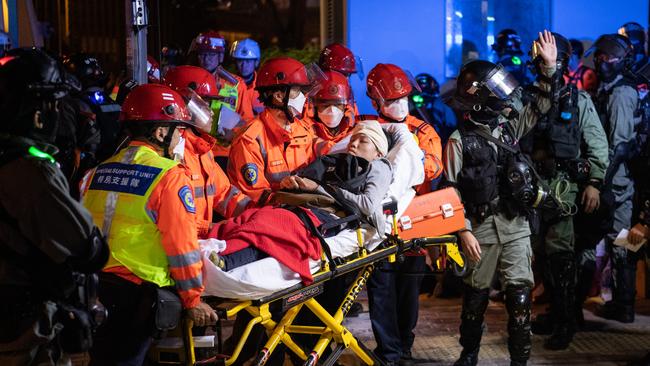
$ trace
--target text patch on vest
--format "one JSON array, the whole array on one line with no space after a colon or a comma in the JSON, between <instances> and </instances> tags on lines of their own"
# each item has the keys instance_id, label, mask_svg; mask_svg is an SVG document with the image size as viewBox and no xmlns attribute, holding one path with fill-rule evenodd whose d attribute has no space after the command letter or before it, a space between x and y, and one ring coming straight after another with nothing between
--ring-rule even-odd
<instances>
[{"instance_id":1,"label":"text patch on vest","mask_svg":"<svg viewBox=\"0 0 650 366\"><path fill-rule=\"evenodd\" d=\"M91 190L100 190L133 194L143 196L163 169L154 167L135 164L111 163L106 163L97 168L89 188Z\"/></svg>"}]
</instances>

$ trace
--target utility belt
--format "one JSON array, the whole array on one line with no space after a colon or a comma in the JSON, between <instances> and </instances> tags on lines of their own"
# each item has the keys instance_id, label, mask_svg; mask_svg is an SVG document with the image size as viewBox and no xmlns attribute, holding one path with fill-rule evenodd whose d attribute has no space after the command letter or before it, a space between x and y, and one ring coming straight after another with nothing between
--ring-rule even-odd
<instances>
[{"instance_id":1,"label":"utility belt","mask_svg":"<svg viewBox=\"0 0 650 366\"><path fill-rule=\"evenodd\" d=\"M480 225L490 216L500 213L510 220L514 219L517 215L525 215L525 211L513 200L499 198L488 203L474 204L465 203L466 216L470 218L474 222Z\"/></svg>"},{"instance_id":2,"label":"utility belt","mask_svg":"<svg viewBox=\"0 0 650 366\"><path fill-rule=\"evenodd\" d=\"M540 161L534 161L535 167L536 170L541 177L547 180L551 180L556 176L558 172L563 172L567 174L571 182L582 184L588 181L590 177L591 166L588 160L579 158L573 159L561 159L550 158Z\"/></svg>"},{"instance_id":3,"label":"utility belt","mask_svg":"<svg viewBox=\"0 0 650 366\"><path fill-rule=\"evenodd\" d=\"M119 289L124 289L124 294L131 294L136 287L140 297L138 308L133 310L138 313L135 318L143 322L142 326L149 328L151 336L157 339L163 338L166 332L177 327L182 313L182 304L180 299L176 292L173 288L162 288L153 283L145 281L139 285L111 273L101 272L99 276L102 286L108 286Z\"/></svg>"}]
</instances>

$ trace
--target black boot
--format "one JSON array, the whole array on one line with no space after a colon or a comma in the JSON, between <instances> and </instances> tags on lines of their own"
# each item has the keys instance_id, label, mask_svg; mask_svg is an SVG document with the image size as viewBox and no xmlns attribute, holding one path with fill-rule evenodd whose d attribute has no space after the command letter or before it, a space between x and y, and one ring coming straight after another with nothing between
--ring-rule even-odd
<instances>
[{"instance_id":1,"label":"black boot","mask_svg":"<svg viewBox=\"0 0 650 366\"><path fill-rule=\"evenodd\" d=\"M606 319L615 320L624 323L630 323L634 322L635 314L634 305L636 293L636 262L630 258L613 258L613 280L614 287L612 293L612 300L607 302L597 310L596 315ZM630 251L626 254L630 255Z\"/></svg>"},{"instance_id":2,"label":"black boot","mask_svg":"<svg viewBox=\"0 0 650 366\"><path fill-rule=\"evenodd\" d=\"M489 289L476 289L469 286L465 285L463 304L461 317L460 334L460 343L463 349L459 358L454 364L454 366L473 366L477 365L481 339L484 326L483 327L484 316L489 300Z\"/></svg>"},{"instance_id":3,"label":"black boot","mask_svg":"<svg viewBox=\"0 0 650 366\"><path fill-rule=\"evenodd\" d=\"M552 335L544 342L544 348L552 350L559 350L566 349L572 341L575 330L575 288L576 276L575 259L573 253L559 253L549 257L550 266L552 270L553 288L551 308L551 313L554 325Z\"/></svg>"},{"instance_id":4,"label":"black boot","mask_svg":"<svg viewBox=\"0 0 650 366\"><path fill-rule=\"evenodd\" d=\"M531 327L530 323L531 313L531 291L530 287L521 285L509 285L506 289L506 307L509 316L508 323L508 347L512 365L525 365L530 356L531 346Z\"/></svg>"}]
</instances>

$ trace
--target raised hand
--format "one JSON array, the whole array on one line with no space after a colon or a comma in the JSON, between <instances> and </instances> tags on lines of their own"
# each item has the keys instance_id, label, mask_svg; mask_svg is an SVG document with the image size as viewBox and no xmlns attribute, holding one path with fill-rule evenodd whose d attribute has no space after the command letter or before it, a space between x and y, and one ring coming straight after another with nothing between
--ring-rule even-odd
<instances>
[{"instance_id":1,"label":"raised hand","mask_svg":"<svg viewBox=\"0 0 650 366\"><path fill-rule=\"evenodd\" d=\"M555 39L552 33L547 30L542 31L544 32L539 32L539 39L535 41L534 47L537 47L537 52L543 60L546 66L554 66L556 63L557 55L557 51Z\"/></svg>"}]
</instances>

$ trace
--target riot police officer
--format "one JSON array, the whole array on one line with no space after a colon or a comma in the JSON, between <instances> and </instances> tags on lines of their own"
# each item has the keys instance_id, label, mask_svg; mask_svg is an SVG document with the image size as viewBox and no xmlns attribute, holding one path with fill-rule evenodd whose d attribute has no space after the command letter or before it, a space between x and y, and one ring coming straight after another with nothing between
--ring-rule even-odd
<instances>
[{"instance_id":1,"label":"riot police officer","mask_svg":"<svg viewBox=\"0 0 650 366\"><path fill-rule=\"evenodd\" d=\"M515 30L511 29L504 29L498 33L494 44L490 45L497 56L496 64L502 64L506 71L513 75L520 85L530 85L534 80L531 73L528 68L523 52L521 49L521 39Z\"/></svg>"},{"instance_id":2,"label":"riot police officer","mask_svg":"<svg viewBox=\"0 0 650 366\"><path fill-rule=\"evenodd\" d=\"M508 345L512 365L525 365L530 355L531 345L530 331L531 289L534 280L531 268L530 230L525 213L537 200L546 201L548 197L536 197L538 191L533 180L532 168L526 164L518 150L517 140L534 125L539 113L546 113L550 104L546 94L539 94L535 101L536 109L529 105L522 107L516 80L501 67L487 61L477 60L468 63L460 70L453 104L464 113L465 120L451 136L446 147L444 166L446 177L457 189L464 203L467 217L465 229L459 232L460 242L469 260L469 269L464 279L465 291L461 315L460 340L463 350L455 365L477 365L485 314L488 303L489 289L494 275L499 269L505 289L505 300L508 313ZM555 41L550 32L545 31L538 41L541 56L544 61L543 71L546 76L554 74L556 61ZM549 85L543 82L539 87L548 92Z\"/></svg>"},{"instance_id":3,"label":"riot police officer","mask_svg":"<svg viewBox=\"0 0 650 366\"><path fill-rule=\"evenodd\" d=\"M117 147L120 129L117 121L121 107L103 90L106 81L106 77L98 61L94 56L83 53L76 53L62 60L65 69L79 81L79 87L72 90L70 94L62 100L60 107L61 122L56 141L56 145L61 151L62 169L68 178L70 183L73 196L78 197L78 183L85 172L101 161L113 155Z\"/></svg>"},{"instance_id":4,"label":"riot police officer","mask_svg":"<svg viewBox=\"0 0 650 366\"><path fill-rule=\"evenodd\" d=\"M645 29L639 24L635 22L627 22L618 29L618 34L625 36L631 42L633 50L633 64L631 68L632 71L637 71L648 63L648 57L645 50L646 42L646 38Z\"/></svg>"},{"instance_id":5,"label":"riot police officer","mask_svg":"<svg viewBox=\"0 0 650 366\"><path fill-rule=\"evenodd\" d=\"M634 61L634 49L629 39L618 34L607 34L598 38L588 53L593 52L596 71L601 82L596 105L601 121L608 137L610 162L604 184L613 194L615 203L614 218L605 241L611 254L613 283L612 299L596 312L603 317L627 323L634 321L634 310L637 254L622 247L614 246L613 241L621 230L630 228L632 216L632 200L634 193L634 185L628 163L633 154L636 139L634 116L638 103L638 93L635 87L635 77L629 73Z\"/></svg>"},{"instance_id":6,"label":"riot police officer","mask_svg":"<svg viewBox=\"0 0 650 366\"><path fill-rule=\"evenodd\" d=\"M58 122L57 104L71 87L62 76L63 71L54 59L38 49L18 49L0 69L0 186L0 291L2 298L0 305L0 365L21 365L34 364L45 365L64 364L65 360L62 351L81 352L90 340L84 337L79 338L82 344L65 343L81 333L90 336L91 330L76 323L74 319L90 321L88 314L72 306L71 298L80 288L87 291L88 287L77 287L75 282L83 277L75 271L88 273L101 269L108 257L108 248L87 210L70 196L68 184L53 156L57 150L52 146Z\"/></svg>"},{"instance_id":7,"label":"riot police officer","mask_svg":"<svg viewBox=\"0 0 650 366\"><path fill-rule=\"evenodd\" d=\"M542 214L539 233L531 237L537 263L545 264L546 271L551 298L551 310L550 319L546 316L538 318L539 322L533 322L533 333L553 334L545 343L545 347L551 349L566 349L571 341L575 330L575 318L574 313L576 270L574 250L575 241L572 215L576 213L575 201L578 194L578 184L587 184L580 199L585 212L592 213L600 204L599 192L608 162L608 150L607 139L589 95L584 91L580 91L572 84L566 84L564 76L568 73L568 62L572 54L571 43L560 34L553 33L557 48L557 70L550 80L552 105L549 111L539 120L535 127L521 142L522 149L530 158L543 181L564 205L561 216L550 217ZM541 71L542 60L534 47L532 61L540 79L545 77ZM531 87L531 93L545 93L536 87ZM584 143L584 151L580 151Z\"/></svg>"}]
</instances>

